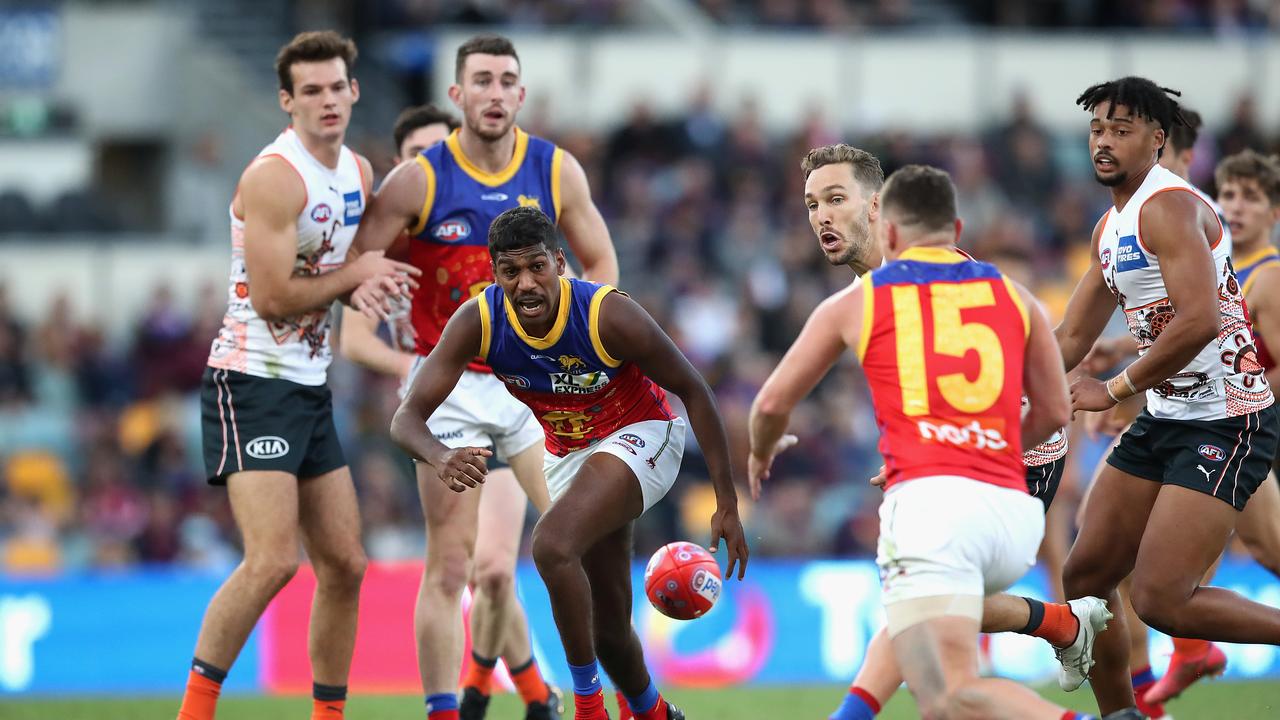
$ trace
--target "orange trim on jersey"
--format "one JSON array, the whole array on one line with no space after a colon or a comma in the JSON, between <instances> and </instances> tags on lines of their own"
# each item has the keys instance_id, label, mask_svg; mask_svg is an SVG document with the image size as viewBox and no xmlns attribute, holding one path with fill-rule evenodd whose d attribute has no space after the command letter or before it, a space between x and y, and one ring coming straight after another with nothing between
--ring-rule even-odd
<instances>
[{"instance_id":1,"label":"orange trim on jersey","mask_svg":"<svg viewBox=\"0 0 1280 720\"><path fill-rule=\"evenodd\" d=\"M366 194L371 191L371 184L367 182L363 166L361 162L361 157L353 151L348 148L345 148L350 152L357 167L361 182L362 191Z\"/></svg>"},{"instance_id":2,"label":"orange trim on jersey","mask_svg":"<svg viewBox=\"0 0 1280 720\"><path fill-rule=\"evenodd\" d=\"M956 264L971 261L971 259L952 247L916 246L912 246L903 250L897 259L902 260L912 260L945 264Z\"/></svg>"},{"instance_id":3,"label":"orange trim on jersey","mask_svg":"<svg viewBox=\"0 0 1280 720\"><path fill-rule=\"evenodd\" d=\"M554 210L556 223L559 224L560 215L562 206L561 195L562 180L561 175L564 156L564 149L556 147L553 153L551 164L551 186L552 202Z\"/></svg>"},{"instance_id":4,"label":"orange trim on jersey","mask_svg":"<svg viewBox=\"0 0 1280 720\"><path fill-rule=\"evenodd\" d=\"M864 359L868 346L874 320L874 287L869 274L861 279L863 292L862 327L861 325L857 351L857 355L860 362Z\"/></svg>"},{"instance_id":5,"label":"orange trim on jersey","mask_svg":"<svg viewBox=\"0 0 1280 720\"><path fill-rule=\"evenodd\" d=\"M615 358L608 353L603 344L600 333L599 324L600 311L604 299L609 293L617 291L614 287L609 285L605 285L597 289L591 300L589 315L589 334L592 345L601 361L608 367L619 367L623 362Z\"/></svg>"},{"instance_id":6,"label":"orange trim on jersey","mask_svg":"<svg viewBox=\"0 0 1280 720\"><path fill-rule=\"evenodd\" d=\"M1030 330L1030 320L1028 311L1019 292L1009 277L1002 275L1002 279L1007 290L1012 300L1018 309L1023 320L1024 328L1024 337L1029 338Z\"/></svg>"},{"instance_id":7,"label":"orange trim on jersey","mask_svg":"<svg viewBox=\"0 0 1280 720\"><path fill-rule=\"evenodd\" d=\"M483 292L476 296L481 322L481 339L478 357L487 362L487 355L490 348L492 331L491 326L491 319L489 307L485 293Z\"/></svg>"},{"instance_id":8,"label":"orange trim on jersey","mask_svg":"<svg viewBox=\"0 0 1280 720\"><path fill-rule=\"evenodd\" d=\"M1141 224L1142 220L1142 210L1146 204L1160 194L1171 191L1180 191L1187 192L1209 208L1219 225L1219 237L1209 245L1210 250L1216 249L1225 236L1221 219L1216 211L1207 201L1191 188L1187 187L1170 187L1160 189L1153 193L1143 202L1138 211L1137 228L1137 240L1141 247L1152 256L1157 256L1155 252L1148 248L1142 238Z\"/></svg>"},{"instance_id":9,"label":"orange trim on jersey","mask_svg":"<svg viewBox=\"0 0 1280 720\"><path fill-rule=\"evenodd\" d=\"M517 336L528 345L535 349L547 349L555 345L560 339L567 325L570 306L572 302L572 291L568 278L560 277L560 295L557 315L552 327L544 337L536 338L527 334L521 324L517 314L509 299L504 294L504 307L508 320Z\"/></svg>"},{"instance_id":10,"label":"orange trim on jersey","mask_svg":"<svg viewBox=\"0 0 1280 720\"><path fill-rule=\"evenodd\" d=\"M423 154L415 156L415 161L423 168L426 180L426 186L422 208L417 221L409 231L410 235L416 236L425 230L431 210L433 206L436 189L436 179L433 167Z\"/></svg>"},{"instance_id":11,"label":"orange trim on jersey","mask_svg":"<svg viewBox=\"0 0 1280 720\"><path fill-rule=\"evenodd\" d=\"M502 170L492 173L483 170L466 157L459 143L459 130L454 130L445 140L446 146L461 169L476 181L489 186L499 186L508 182L514 177L522 165L527 151L528 143L528 135L518 127L515 127L515 145L511 160Z\"/></svg>"}]
</instances>

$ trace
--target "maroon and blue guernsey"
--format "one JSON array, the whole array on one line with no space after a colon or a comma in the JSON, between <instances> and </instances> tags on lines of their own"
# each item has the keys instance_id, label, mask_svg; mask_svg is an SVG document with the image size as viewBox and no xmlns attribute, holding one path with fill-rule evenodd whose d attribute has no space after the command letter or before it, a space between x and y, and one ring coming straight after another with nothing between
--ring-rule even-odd
<instances>
[{"instance_id":1,"label":"maroon and blue guernsey","mask_svg":"<svg viewBox=\"0 0 1280 720\"><path fill-rule=\"evenodd\" d=\"M515 308L497 284L491 285L478 297L482 326L480 358L488 364L513 395L529 407L544 427L547 451L560 457L590 446L630 424L651 420L670 420L675 417L664 390L643 374L633 362L618 360L609 354L600 339L599 314L604 297L617 290L611 286L561 277L555 320L548 334L541 338L530 337L522 328Z\"/></svg>"}]
</instances>

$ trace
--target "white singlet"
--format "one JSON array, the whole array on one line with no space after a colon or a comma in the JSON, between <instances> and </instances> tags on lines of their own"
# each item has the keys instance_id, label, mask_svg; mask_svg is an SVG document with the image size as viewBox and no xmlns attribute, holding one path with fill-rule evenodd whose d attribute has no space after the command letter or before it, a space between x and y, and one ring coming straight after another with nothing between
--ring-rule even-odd
<instances>
[{"instance_id":1,"label":"white singlet","mask_svg":"<svg viewBox=\"0 0 1280 720\"><path fill-rule=\"evenodd\" d=\"M1210 245L1217 279L1220 331L1216 341L1209 343L1184 369L1146 392L1148 413L1157 418L1181 420L1210 420L1234 417L1263 410L1274 402L1272 394L1257 358L1256 345L1243 303L1243 293L1230 262L1231 242L1219 216L1220 232ZM1145 353L1176 316L1160 271L1159 259L1143 242L1139 220L1143 205L1159 192L1186 191L1204 200L1196 188L1159 165L1153 167L1122 211L1113 207L1107 214L1099 240L1098 253L1103 276L1125 314L1128 328L1138 343L1140 355Z\"/></svg>"},{"instance_id":2,"label":"white singlet","mask_svg":"<svg viewBox=\"0 0 1280 720\"><path fill-rule=\"evenodd\" d=\"M244 248L244 221L231 210L232 255L227 312L218 336L214 339L207 365L263 378L278 378L311 386L324 384L332 356L329 339L330 307L270 323L261 318L251 304ZM319 275L339 268L345 260L366 203L362 171L356 155L344 145L340 151L337 169L330 169L310 154L290 126L258 154L259 158L272 156L284 159L299 174L306 188L306 201L297 219L297 250L293 275Z\"/></svg>"}]
</instances>

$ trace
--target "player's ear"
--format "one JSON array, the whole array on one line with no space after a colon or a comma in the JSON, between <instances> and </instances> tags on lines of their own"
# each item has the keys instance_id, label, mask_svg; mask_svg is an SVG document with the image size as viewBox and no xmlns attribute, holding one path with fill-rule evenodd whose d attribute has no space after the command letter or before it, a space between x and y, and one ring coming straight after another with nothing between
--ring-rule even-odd
<instances>
[{"instance_id":1,"label":"player's ear","mask_svg":"<svg viewBox=\"0 0 1280 720\"><path fill-rule=\"evenodd\" d=\"M350 79L350 86L352 94L353 99L353 103L358 101L360 96L360 92L358 80L354 77Z\"/></svg>"},{"instance_id":2,"label":"player's ear","mask_svg":"<svg viewBox=\"0 0 1280 720\"><path fill-rule=\"evenodd\" d=\"M879 193L875 192L870 195L868 206L868 220L873 222L878 220L880 215L880 208Z\"/></svg>"},{"instance_id":3,"label":"player's ear","mask_svg":"<svg viewBox=\"0 0 1280 720\"><path fill-rule=\"evenodd\" d=\"M1168 152L1168 148L1166 142L1166 134L1163 128L1157 127L1153 134L1157 151L1163 150Z\"/></svg>"},{"instance_id":4,"label":"player's ear","mask_svg":"<svg viewBox=\"0 0 1280 720\"><path fill-rule=\"evenodd\" d=\"M563 276L566 270L566 258L562 248L558 248L554 251L554 255L557 268L557 274Z\"/></svg>"},{"instance_id":5,"label":"player's ear","mask_svg":"<svg viewBox=\"0 0 1280 720\"><path fill-rule=\"evenodd\" d=\"M954 236L953 244L958 245L962 234L963 222L961 218L957 217L954 224L955 238Z\"/></svg>"},{"instance_id":6,"label":"player's ear","mask_svg":"<svg viewBox=\"0 0 1280 720\"><path fill-rule=\"evenodd\" d=\"M448 88L448 96L451 101L459 110L463 110L461 88L459 84L455 83Z\"/></svg>"},{"instance_id":7,"label":"player's ear","mask_svg":"<svg viewBox=\"0 0 1280 720\"><path fill-rule=\"evenodd\" d=\"M279 89L279 103L282 110L288 114L292 115L293 98L290 92L284 89Z\"/></svg>"}]
</instances>

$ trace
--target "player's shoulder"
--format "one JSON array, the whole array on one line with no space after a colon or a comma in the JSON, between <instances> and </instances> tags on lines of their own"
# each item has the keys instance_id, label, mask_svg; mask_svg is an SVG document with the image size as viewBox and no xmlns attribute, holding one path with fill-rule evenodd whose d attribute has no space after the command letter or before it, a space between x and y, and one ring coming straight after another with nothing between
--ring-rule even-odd
<instances>
[{"instance_id":1,"label":"player's shoulder","mask_svg":"<svg viewBox=\"0 0 1280 720\"><path fill-rule=\"evenodd\" d=\"M239 196L250 197L259 202L265 201L272 204L278 203L291 207L304 203L307 195L306 183L300 170L291 160L280 154L271 153L258 156L246 167L241 176L238 189Z\"/></svg>"}]
</instances>

